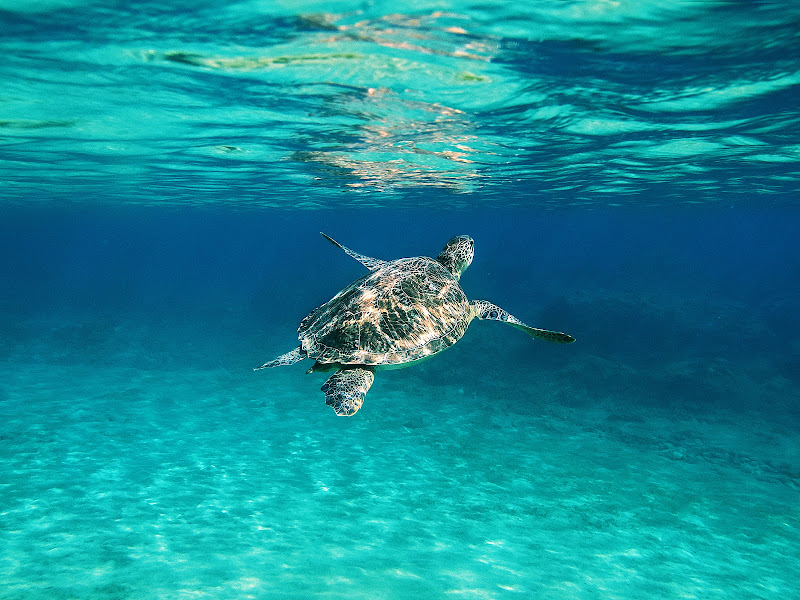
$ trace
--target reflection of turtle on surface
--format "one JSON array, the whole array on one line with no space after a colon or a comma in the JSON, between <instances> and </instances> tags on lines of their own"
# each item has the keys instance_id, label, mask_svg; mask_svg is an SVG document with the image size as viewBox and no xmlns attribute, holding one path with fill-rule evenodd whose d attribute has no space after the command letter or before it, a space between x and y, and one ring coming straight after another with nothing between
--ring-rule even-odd
<instances>
[{"instance_id":1,"label":"reflection of turtle on surface","mask_svg":"<svg viewBox=\"0 0 800 600\"><path fill-rule=\"evenodd\" d=\"M317 361L307 372L337 370L321 388L337 415L350 416L359 410L377 369L398 368L427 358L452 345L461 338L473 318L501 321L522 330L532 337L559 343L571 343L575 338L563 333L529 327L503 309L483 300L469 301L459 284L460 275L472 262L475 244L469 236L458 236L450 240L435 260L427 257L405 258L387 261L366 257L345 248L323 233L324 237L368 268L371 272L354 282L304 318L298 329L301 346L255 369L293 364L308 357Z\"/></svg>"}]
</instances>

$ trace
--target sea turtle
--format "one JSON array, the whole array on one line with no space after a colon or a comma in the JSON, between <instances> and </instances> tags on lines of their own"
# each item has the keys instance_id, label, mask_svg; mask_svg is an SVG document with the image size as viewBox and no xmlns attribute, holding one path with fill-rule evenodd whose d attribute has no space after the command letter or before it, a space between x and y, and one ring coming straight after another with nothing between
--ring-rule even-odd
<instances>
[{"instance_id":1,"label":"sea turtle","mask_svg":"<svg viewBox=\"0 0 800 600\"><path fill-rule=\"evenodd\" d=\"M401 367L426 359L452 345L462 337L473 318L501 321L520 329L532 337L563 344L575 341L573 337L564 333L530 327L500 307L483 300L469 301L459 283L461 273L473 262L474 240L465 235L452 238L435 260L427 257L404 258L388 261L368 257L354 252L322 233L325 238L371 271L348 286L303 319L298 329L300 344L297 348L262 365L254 370L293 364L306 358L313 358L316 363L306 372L337 370L321 388L328 404L341 416L351 416L358 411L374 379L374 370Z\"/></svg>"}]
</instances>

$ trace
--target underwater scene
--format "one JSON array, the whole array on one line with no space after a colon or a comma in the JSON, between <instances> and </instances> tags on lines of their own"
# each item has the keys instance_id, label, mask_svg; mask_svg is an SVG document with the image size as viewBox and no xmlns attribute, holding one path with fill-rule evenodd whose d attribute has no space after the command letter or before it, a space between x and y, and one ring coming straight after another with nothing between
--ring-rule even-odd
<instances>
[{"instance_id":1,"label":"underwater scene","mask_svg":"<svg viewBox=\"0 0 800 600\"><path fill-rule=\"evenodd\" d=\"M0 0L0 600L591 599L800 599L800 4L791 0L480 0L351 1L295 0L190 1Z\"/></svg>"}]
</instances>

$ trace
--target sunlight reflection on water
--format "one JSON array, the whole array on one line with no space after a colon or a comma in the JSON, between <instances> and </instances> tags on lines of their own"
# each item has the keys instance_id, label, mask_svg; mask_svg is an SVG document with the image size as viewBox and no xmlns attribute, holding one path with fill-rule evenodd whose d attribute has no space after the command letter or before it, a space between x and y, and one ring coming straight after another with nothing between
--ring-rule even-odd
<instances>
[{"instance_id":1,"label":"sunlight reflection on water","mask_svg":"<svg viewBox=\"0 0 800 600\"><path fill-rule=\"evenodd\" d=\"M396 203L411 189L453 192L431 196L433 202L456 205L465 201L510 204L631 203L716 202L720 196L751 199L754 192L791 201L799 179L797 85L800 81L800 48L793 29L800 7L764 2L755 11L729 2L542 2L527 6L497 0L474 7L418 1L403 15L388 2L361 4L241 2L221 7L184 8L133 2L116 11L65 3L41 4L33 14L6 0L8 32L0 43L9 59L0 68L8 81L0 105L0 131L6 160L0 168L7 201L27 201L34 190L37 198L104 195L121 202L229 202L229 188L243 204ZM190 174L185 187L170 181L176 173ZM142 189L160 190L148 199Z\"/></svg>"}]
</instances>

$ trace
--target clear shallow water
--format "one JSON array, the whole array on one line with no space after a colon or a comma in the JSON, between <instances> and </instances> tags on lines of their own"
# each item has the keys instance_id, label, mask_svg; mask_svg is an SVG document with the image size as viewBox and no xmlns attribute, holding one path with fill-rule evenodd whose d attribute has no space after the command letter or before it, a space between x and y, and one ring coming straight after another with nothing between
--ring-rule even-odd
<instances>
[{"instance_id":1,"label":"clear shallow water","mask_svg":"<svg viewBox=\"0 0 800 600\"><path fill-rule=\"evenodd\" d=\"M790 3L480 3L391 4L297 3L156 4L2 3L0 129L0 598L792 598L800 575L800 337L796 8ZM469 232L476 240L476 259L461 279L468 297L491 299L530 324L570 332L579 342L565 347L535 342L495 323L475 323L456 347L415 368L379 373L361 411L351 419L335 418L319 390L325 375L303 375L304 365L253 374L251 368L291 348L300 319L362 273L360 266L320 238L321 229L360 252L383 258L436 254L451 235Z\"/></svg>"}]
</instances>

